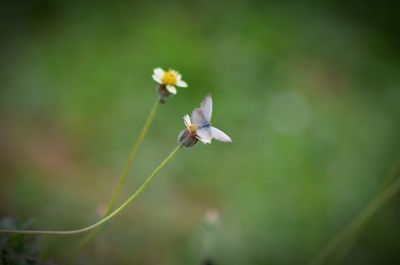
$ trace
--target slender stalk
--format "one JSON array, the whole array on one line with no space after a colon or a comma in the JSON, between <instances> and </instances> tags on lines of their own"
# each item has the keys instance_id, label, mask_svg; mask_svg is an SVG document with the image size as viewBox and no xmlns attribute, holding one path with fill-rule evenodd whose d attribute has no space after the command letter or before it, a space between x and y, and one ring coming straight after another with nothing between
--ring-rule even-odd
<instances>
[{"instance_id":1,"label":"slender stalk","mask_svg":"<svg viewBox=\"0 0 400 265\"><path fill-rule=\"evenodd\" d=\"M346 242L339 246L333 259L332 265L333 264L340 264L345 256L350 250L356 242L358 237L361 232L362 228L364 227L365 223L359 227L349 235ZM393 165L391 167L384 181L380 190L380 192L384 192L385 188L386 188L395 181L397 177L400 177L400 159L397 159Z\"/></svg>"},{"instance_id":2,"label":"slender stalk","mask_svg":"<svg viewBox=\"0 0 400 265\"><path fill-rule=\"evenodd\" d=\"M381 191L383 190L389 185L398 177L400 177L400 159L399 157L391 167L382 185L381 190Z\"/></svg>"},{"instance_id":3,"label":"slender stalk","mask_svg":"<svg viewBox=\"0 0 400 265\"><path fill-rule=\"evenodd\" d=\"M323 264L330 255L351 235L357 231L380 207L390 199L398 192L400 191L400 178L398 178L393 184L389 186L376 197L372 200L370 204L349 223L335 238L324 248L322 250L308 265L318 265Z\"/></svg>"},{"instance_id":4,"label":"slender stalk","mask_svg":"<svg viewBox=\"0 0 400 265\"><path fill-rule=\"evenodd\" d=\"M158 98L153 105L142 129L138 137L133 145L129 154L127 162L119 178L117 185L114 190L113 194L109 203L108 204L104 215L107 216L111 212L118 200L121 194L126 181L128 175L139 148L145 137L153 121L159 105L160 105Z\"/></svg>"},{"instance_id":5,"label":"slender stalk","mask_svg":"<svg viewBox=\"0 0 400 265\"><path fill-rule=\"evenodd\" d=\"M345 256L348 252L353 246L356 242L358 237L361 232L362 228L366 225L365 224L360 227L356 231L349 235L347 240L339 247L338 248L335 255L332 258L332 264L340 264Z\"/></svg>"},{"instance_id":6,"label":"slender stalk","mask_svg":"<svg viewBox=\"0 0 400 265\"><path fill-rule=\"evenodd\" d=\"M160 99L157 98L153 105L142 129L140 132L138 137L132 146L126 163L120 175L116 186L114 190L110 200L107 205L105 211L104 216L107 216L112 210L120 197L128 175L139 148L141 145L154 119L156 113L160 104ZM99 226L94 230L90 233L83 237L71 251L71 256L74 256L76 254L95 237L101 226Z\"/></svg>"},{"instance_id":7,"label":"slender stalk","mask_svg":"<svg viewBox=\"0 0 400 265\"><path fill-rule=\"evenodd\" d=\"M14 230L8 230L0 229L0 233L25 234L50 235L69 235L83 233L91 230L105 223L121 212L124 209L138 196L142 193L145 188L149 185L152 180L157 174L176 154L180 149L182 145L178 145L167 157L166 159L162 161L159 165L151 174L141 186L120 206L115 210L99 221L89 226L82 228L74 230Z\"/></svg>"}]
</instances>

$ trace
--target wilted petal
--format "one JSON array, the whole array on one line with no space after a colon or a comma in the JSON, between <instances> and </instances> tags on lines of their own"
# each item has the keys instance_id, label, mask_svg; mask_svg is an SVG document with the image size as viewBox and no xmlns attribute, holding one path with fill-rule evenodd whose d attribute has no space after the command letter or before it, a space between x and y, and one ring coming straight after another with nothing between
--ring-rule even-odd
<instances>
[{"instance_id":1,"label":"wilted petal","mask_svg":"<svg viewBox=\"0 0 400 265\"><path fill-rule=\"evenodd\" d=\"M184 120L184 122L187 128L188 127L191 125L191 121L189 115L185 115L183 118Z\"/></svg>"}]
</instances>

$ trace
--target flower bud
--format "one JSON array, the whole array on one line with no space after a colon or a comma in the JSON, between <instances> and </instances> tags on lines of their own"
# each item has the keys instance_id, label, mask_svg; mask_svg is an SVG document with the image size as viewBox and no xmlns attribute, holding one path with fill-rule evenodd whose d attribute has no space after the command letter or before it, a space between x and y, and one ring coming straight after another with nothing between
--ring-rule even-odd
<instances>
[{"instance_id":1,"label":"flower bud","mask_svg":"<svg viewBox=\"0 0 400 265\"><path fill-rule=\"evenodd\" d=\"M173 94L169 92L166 88L166 85L162 84L159 84L158 88L158 92L160 97L159 102L163 104L164 103L165 103L170 96L173 95Z\"/></svg>"},{"instance_id":2,"label":"flower bud","mask_svg":"<svg viewBox=\"0 0 400 265\"><path fill-rule=\"evenodd\" d=\"M181 132L178 137L178 142L182 145L186 147L191 147L195 145L198 141L196 134L194 134L187 129L186 129L182 131Z\"/></svg>"}]
</instances>

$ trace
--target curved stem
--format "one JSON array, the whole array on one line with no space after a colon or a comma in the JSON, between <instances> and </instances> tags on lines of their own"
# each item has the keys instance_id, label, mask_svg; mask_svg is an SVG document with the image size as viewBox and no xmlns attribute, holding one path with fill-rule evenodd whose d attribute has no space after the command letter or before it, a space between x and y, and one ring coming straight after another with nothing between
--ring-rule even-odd
<instances>
[{"instance_id":1,"label":"curved stem","mask_svg":"<svg viewBox=\"0 0 400 265\"><path fill-rule=\"evenodd\" d=\"M399 157L391 167L382 185L381 190L382 191L387 187L398 177L400 177L400 159Z\"/></svg>"},{"instance_id":2,"label":"curved stem","mask_svg":"<svg viewBox=\"0 0 400 265\"><path fill-rule=\"evenodd\" d=\"M83 233L91 230L105 223L122 211L125 208L139 195L143 192L143 191L157 174L175 155L180 149L182 145L178 145L167 157L166 159L161 162L159 166L155 169L142 185L139 187L137 191L132 194L124 203L115 210L99 221L89 226L82 228L74 230L57 231L57 230L53 231L49 230L6 230L0 229L0 233L28 234L53 235L69 235Z\"/></svg>"},{"instance_id":3,"label":"curved stem","mask_svg":"<svg viewBox=\"0 0 400 265\"><path fill-rule=\"evenodd\" d=\"M107 206L105 213L105 217L111 212L118 200L121 194L126 181L126 179L132 166L132 164L136 156L137 152L147 133L153 121L159 105L160 105L158 98L153 105L142 129L129 154L127 162L120 176L116 187L114 191L110 201Z\"/></svg>"},{"instance_id":4,"label":"curved stem","mask_svg":"<svg viewBox=\"0 0 400 265\"><path fill-rule=\"evenodd\" d=\"M396 193L400 191L400 178L398 178L393 184L388 187L372 200L370 204L357 216L329 243L309 264L312 265L323 264L333 251L339 247L344 241L350 235L357 231L383 204L393 197Z\"/></svg>"},{"instance_id":5,"label":"curved stem","mask_svg":"<svg viewBox=\"0 0 400 265\"><path fill-rule=\"evenodd\" d=\"M348 236L348 239L344 242L342 246L338 247L338 250L337 250L335 255L332 258L332 264L341 264L342 261L345 256L350 250L356 242L358 236L361 232L361 228L363 227L359 227L357 231L353 232L352 234Z\"/></svg>"},{"instance_id":6,"label":"curved stem","mask_svg":"<svg viewBox=\"0 0 400 265\"><path fill-rule=\"evenodd\" d=\"M107 205L105 211L104 216L107 216L112 210L120 197L128 175L139 148L141 145L154 119L156 113L160 104L160 100L158 98L154 103L146 120L144 125L132 147L130 152L126 163L119 177L118 182L114 190L110 200ZM81 239L73 249L71 252L73 257L78 251L91 241L96 235L101 226L94 230Z\"/></svg>"},{"instance_id":7,"label":"curved stem","mask_svg":"<svg viewBox=\"0 0 400 265\"><path fill-rule=\"evenodd\" d=\"M333 259L333 263L331 264L340 264L345 256L351 249L356 242L359 235L365 223L359 227L353 232L348 237L347 241L345 242L340 246L339 245L336 251L335 257ZM380 190L380 192L384 192L385 188L387 188L395 179L396 181L396 177L400 177L400 159L397 159L388 172L388 173L384 181Z\"/></svg>"}]
</instances>

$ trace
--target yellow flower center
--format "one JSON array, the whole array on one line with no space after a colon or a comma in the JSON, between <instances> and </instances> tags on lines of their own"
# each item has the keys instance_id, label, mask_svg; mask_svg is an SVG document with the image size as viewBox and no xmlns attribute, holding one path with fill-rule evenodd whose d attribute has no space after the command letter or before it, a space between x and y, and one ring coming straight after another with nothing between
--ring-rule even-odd
<instances>
[{"instance_id":1,"label":"yellow flower center","mask_svg":"<svg viewBox=\"0 0 400 265\"><path fill-rule=\"evenodd\" d=\"M177 77L175 73L171 71L167 71L166 73L165 71L163 78L162 77L162 82L166 85L171 85L175 86L177 82Z\"/></svg>"},{"instance_id":2,"label":"yellow flower center","mask_svg":"<svg viewBox=\"0 0 400 265\"><path fill-rule=\"evenodd\" d=\"M192 133L195 133L197 130L197 126L193 124L191 124L188 126L188 130Z\"/></svg>"}]
</instances>

